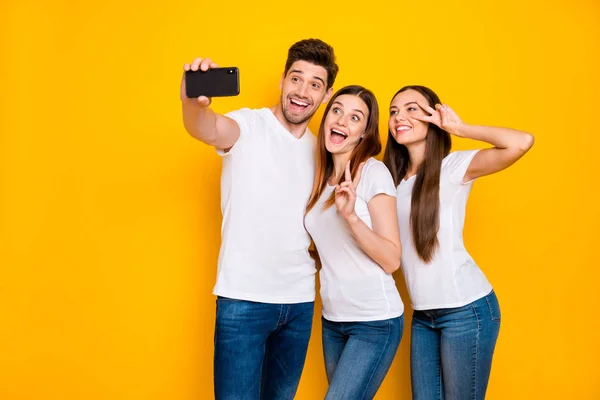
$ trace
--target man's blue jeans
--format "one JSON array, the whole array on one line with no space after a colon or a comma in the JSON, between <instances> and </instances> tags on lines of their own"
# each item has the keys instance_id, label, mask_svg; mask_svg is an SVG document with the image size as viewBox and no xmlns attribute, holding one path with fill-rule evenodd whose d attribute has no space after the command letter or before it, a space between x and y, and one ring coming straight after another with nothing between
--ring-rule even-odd
<instances>
[{"instance_id":1,"label":"man's blue jeans","mask_svg":"<svg viewBox=\"0 0 600 400\"><path fill-rule=\"evenodd\" d=\"M215 336L214 377L215 399L220 400L281 400L294 398L305 361L312 325L314 302L291 304L268 304L218 297L217 302Z\"/></svg>"},{"instance_id":2,"label":"man's blue jeans","mask_svg":"<svg viewBox=\"0 0 600 400\"><path fill-rule=\"evenodd\" d=\"M465 306L456 308L414 311L411 334L411 371L413 400L435 400L439 399L452 400L483 400L486 392L494 350L500 327L500 309L496 296L493 291L487 295Z\"/></svg>"}]
</instances>

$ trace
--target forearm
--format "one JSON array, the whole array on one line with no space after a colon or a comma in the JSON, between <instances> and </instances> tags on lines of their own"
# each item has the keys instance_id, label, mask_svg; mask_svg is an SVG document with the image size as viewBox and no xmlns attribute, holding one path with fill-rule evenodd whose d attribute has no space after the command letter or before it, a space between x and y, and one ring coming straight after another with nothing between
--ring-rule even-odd
<instances>
[{"instance_id":1,"label":"forearm","mask_svg":"<svg viewBox=\"0 0 600 400\"><path fill-rule=\"evenodd\" d=\"M217 114L208 107L202 107L198 105L196 99L182 99L182 109L184 126L188 133L195 138L209 145L214 145L217 135Z\"/></svg>"},{"instance_id":2,"label":"forearm","mask_svg":"<svg viewBox=\"0 0 600 400\"><path fill-rule=\"evenodd\" d=\"M400 265L401 249L400 243L396 244L389 240L377 234L371 229L355 214L346 219L347 223L354 238L363 251L370 257L387 273L392 273L398 269Z\"/></svg>"},{"instance_id":3,"label":"forearm","mask_svg":"<svg viewBox=\"0 0 600 400\"><path fill-rule=\"evenodd\" d=\"M499 149L508 149L517 150L521 152L526 152L533 144L534 139L532 135L526 132L508 128L483 126L473 125L462 123L458 129L457 136L482 141L490 144Z\"/></svg>"}]
</instances>

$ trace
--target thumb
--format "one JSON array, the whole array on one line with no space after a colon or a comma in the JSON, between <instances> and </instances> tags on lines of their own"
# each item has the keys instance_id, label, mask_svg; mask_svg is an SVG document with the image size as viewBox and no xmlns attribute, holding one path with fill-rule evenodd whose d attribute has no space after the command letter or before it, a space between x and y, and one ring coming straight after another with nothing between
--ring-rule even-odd
<instances>
[{"instance_id":1,"label":"thumb","mask_svg":"<svg viewBox=\"0 0 600 400\"><path fill-rule=\"evenodd\" d=\"M205 96L201 96L199 97L198 98L198 104L203 107L208 107L211 103L212 99Z\"/></svg>"}]
</instances>

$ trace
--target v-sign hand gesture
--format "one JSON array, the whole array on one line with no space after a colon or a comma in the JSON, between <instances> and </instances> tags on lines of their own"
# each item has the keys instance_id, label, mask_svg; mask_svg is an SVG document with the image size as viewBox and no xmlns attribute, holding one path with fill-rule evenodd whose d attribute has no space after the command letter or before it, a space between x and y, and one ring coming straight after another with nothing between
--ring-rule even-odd
<instances>
[{"instance_id":1,"label":"v-sign hand gesture","mask_svg":"<svg viewBox=\"0 0 600 400\"><path fill-rule=\"evenodd\" d=\"M419 101L418 104L423 110L432 115L422 116L411 116L411 118L426 122L432 123L449 133L461 137L460 129L463 124L463 122L453 109L452 110L447 104L436 104L435 109Z\"/></svg>"},{"instance_id":2,"label":"v-sign hand gesture","mask_svg":"<svg viewBox=\"0 0 600 400\"><path fill-rule=\"evenodd\" d=\"M355 215L356 189L360 181L362 171L364 164L364 162L359 165L355 178L352 181L350 169L350 161L347 162L345 172L345 181L335 187L335 202L338 212L347 220Z\"/></svg>"}]
</instances>

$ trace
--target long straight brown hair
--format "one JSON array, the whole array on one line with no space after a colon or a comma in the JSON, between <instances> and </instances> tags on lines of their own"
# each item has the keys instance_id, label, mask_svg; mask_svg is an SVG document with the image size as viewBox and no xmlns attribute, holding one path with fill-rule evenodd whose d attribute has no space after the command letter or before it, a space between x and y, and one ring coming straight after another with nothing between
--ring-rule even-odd
<instances>
[{"instance_id":1,"label":"long straight brown hair","mask_svg":"<svg viewBox=\"0 0 600 400\"><path fill-rule=\"evenodd\" d=\"M443 160L451 150L451 135L434 124L429 123L426 139L426 145L424 161L417 170L416 178L412 192L410 222L414 244L418 255L426 263L430 262L439 244L437 236L439 229L439 215L440 201L439 197L441 166ZM388 129L388 138L383 161L390 171L397 187L406 175L409 164L409 154L406 147L396 142L391 132ZM424 96L431 108L442 103L436 93L424 86L405 86L393 96L392 101L399 93L409 90L413 90Z\"/></svg>"},{"instance_id":2,"label":"long straight brown hair","mask_svg":"<svg viewBox=\"0 0 600 400\"><path fill-rule=\"evenodd\" d=\"M344 87L335 93L329 101L324 112L321 122L318 135L318 150L315 177L313 188L306 210L306 214L313 208L321 196L327 184L328 179L330 178L334 171L333 159L331 153L327 151L325 143L326 137L324 130L325 121L335 99L342 95L353 95L358 97L366 103L369 112L367 123L364 135L352 152L350 159L351 171L352 180L354 178L358 168L361 163L380 153L382 146L378 128L379 114L378 103L373 93L369 90L361 86L355 85ZM333 191L324 204L323 209L331 207L335 202L335 194ZM346 178L342 175L337 184L341 184Z\"/></svg>"}]
</instances>

